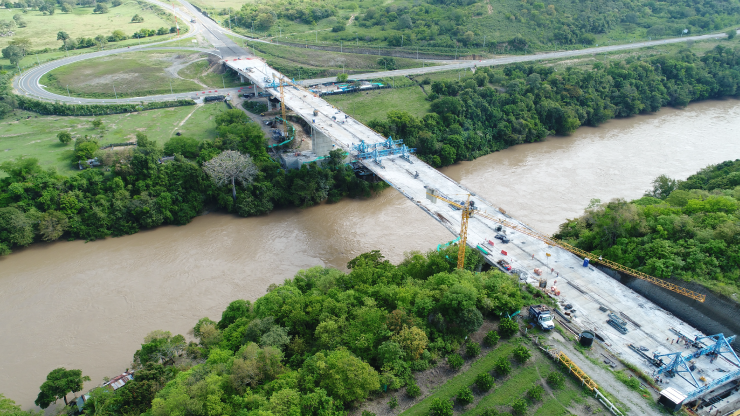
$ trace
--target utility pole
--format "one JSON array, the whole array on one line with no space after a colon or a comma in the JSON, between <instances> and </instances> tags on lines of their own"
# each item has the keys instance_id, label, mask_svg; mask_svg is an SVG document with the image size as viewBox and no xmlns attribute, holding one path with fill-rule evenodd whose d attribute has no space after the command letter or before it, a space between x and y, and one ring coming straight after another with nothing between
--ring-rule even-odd
<instances>
[{"instance_id":1,"label":"utility pole","mask_svg":"<svg viewBox=\"0 0 740 416\"><path fill-rule=\"evenodd\" d=\"M113 86L114 94L116 98L117 99L118 99L117 96L117 92L116 92L114 84L112 84Z\"/></svg>"},{"instance_id":2,"label":"utility pole","mask_svg":"<svg viewBox=\"0 0 740 416\"><path fill-rule=\"evenodd\" d=\"M343 41L340 41L340 53L343 53Z\"/></svg>"},{"instance_id":3,"label":"utility pole","mask_svg":"<svg viewBox=\"0 0 740 416\"><path fill-rule=\"evenodd\" d=\"M171 94L173 94L173 91L171 83L171 79L169 79L170 88L171 90Z\"/></svg>"},{"instance_id":4,"label":"utility pole","mask_svg":"<svg viewBox=\"0 0 740 416\"><path fill-rule=\"evenodd\" d=\"M484 37L483 48L485 48L486 38L485 34Z\"/></svg>"},{"instance_id":5,"label":"utility pole","mask_svg":"<svg viewBox=\"0 0 740 416\"><path fill-rule=\"evenodd\" d=\"M68 92L68 95L71 99L71 95L68 88L68 84L66 87Z\"/></svg>"},{"instance_id":6,"label":"utility pole","mask_svg":"<svg viewBox=\"0 0 740 416\"><path fill-rule=\"evenodd\" d=\"M225 88L225 82L223 74L222 76L222 83L224 90Z\"/></svg>"},{"instance_id":7,"label":"utility pole","mask_svg":"<svg viewBox=\"0 0 740 416\"><path fill-rule=\"evenodd\" d=\"M404 36L402 33L402 43L401 47L403 47L404 40Z\"/></svg>"},{"instance_id":8,"label":"utility pole","mask_svg":"<svg viewBox=\"0 0 740 416\"><path fill-rule=\"evenodd\" d=\"M416 55L417 61L419 59L418 44L417 46L417 55L416 53L417 57Z\"/></svg>"},{"instance_id":9,"label":"utility pole","mask_svg":"<svg viewBox=\"0 0 740 416\"><path fill-rule=\"evenodd\" d=\"M455 60L457 60L457 42L455 42Z\"/></svg>"},{"instance_id":10,"label":"utility pole","mask_svg":"<svg viewBox=\"0 0 740 416\"><path fill-rule=\"evenodd\" d=\"M254 21L252 21L252 27L251 31L253 34L254 30Z\"/></svg>"},{"instance_id":11,"label":"utility pole","mask_svg":"<svg viewBox=\"0 0 740 416\"><path fill-rule=\"evenodd\" d=\"M37 59L37 63L40 67L40 62L38 56L38 54L36 54Z\"/></svg>"}]
</instances>

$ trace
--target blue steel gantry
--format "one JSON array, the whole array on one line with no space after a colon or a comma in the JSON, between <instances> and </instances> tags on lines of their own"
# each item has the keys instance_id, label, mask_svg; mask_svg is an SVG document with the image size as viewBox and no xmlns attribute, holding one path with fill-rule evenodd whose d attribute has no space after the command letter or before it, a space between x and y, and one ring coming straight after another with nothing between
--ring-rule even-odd
<instances>
[{"instance_id":1,"label":"blue steel gantry","mask_svg":"<svg viewBox=\"0 0 740 416\"><path fill-rule=\"evenodd\" d=\"M359 145L353 145L353 147L358 153L356 159L361 160L368 159L372 159L378 166L383 167L381 160L382 157L400 154L399 156L410 163L414 163L410 159L410 154L415 152L416 148L409 148L404 144L402 140L393 140L391 136L386 140L379 143L368 144L362 140Z\"/></svg>"},{"instance_id":2,"label":"blue steel gantry","mask_svg":"<svg viewBox=\"0 0 740 416\"><path fill-rule=\"evenodd\" d=\"M683 403L687 403L702 394L740 376L740 359L729 344L735 340L736 336L732 336L728 338L721 334L702 337L695 337L692 344L696 346L700 346L698 350L685 355L681 352L677 352L666 354L654 354L654 359L658 360L665 358L666 364L655 370L654 375L665 374L671 377L678 375L695 387L697 388L688 394ZM706 355L711 358L711 362L722 357L735 366L737 369L721 377L703 385L694 377L693 372L695 367L690 361ZM705 344L706 341L712 342L709 345ZM683 375L687 373L689 378ZM687 337L683 337L690 341Z\"/></svg>"}]
</instances>

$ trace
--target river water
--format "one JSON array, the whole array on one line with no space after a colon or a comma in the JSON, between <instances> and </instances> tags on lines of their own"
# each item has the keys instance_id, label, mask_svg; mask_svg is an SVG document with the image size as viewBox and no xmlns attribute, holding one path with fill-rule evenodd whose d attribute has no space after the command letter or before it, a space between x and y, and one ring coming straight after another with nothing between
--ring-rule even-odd
<instances>
[{"instance_id":1,"label":"river water","mask_svg":"<svg viewBox=\"0 0 740 416\"><path fill-rule=\"evenodd\" d=\"M280 283L300 269L318 265L343 268L353 256L378 248L393 262L402 260L404 251L426 251L454 237L392 188L378 196L367 200L348 200L303 210L283 210L259 218L241 218L219 213L207 214L182 227L167 226L129 236L87 243L80 241L38 244L0 259L0 392L26 407L31 405L46 374L55 367L78 368L93 379L85 388L100 384L104 376L113 376L129 367L133 354L147 333L158 328L184 334L204 315L218 321L221 311L234 299L257 299L271 283ZM660 173L681 179L710 164L740 157L740 101L727 100L697 103L684 110L666 109L657 114L611 121L598 128L582 128L569 137L552 137L543 142L518 146L444 169L444 173L542 232L553 233L565 219L580 215L591 199L638 198Z\"/></svg>"}]
</instances>

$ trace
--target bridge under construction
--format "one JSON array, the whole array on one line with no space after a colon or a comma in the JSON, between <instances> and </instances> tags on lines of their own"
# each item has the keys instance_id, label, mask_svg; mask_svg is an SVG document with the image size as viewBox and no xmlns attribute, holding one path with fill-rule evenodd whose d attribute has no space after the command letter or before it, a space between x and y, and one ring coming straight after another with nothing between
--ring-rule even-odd
<instances>
[{"instance_id":1,"label":"bridge under construction","mask_svg":"<svg viewBox=\"0 0 740 416\"><path fill-rule=\"evenodd\" d=\"M331 105L308 90L293 83L258 57L227 58L224 63L258 88L271 94L311 126L313 150L318 156L324 156L334 149L341 149L393 187L455 235L462 234L462 242L476 250L493 266L519 272L520 280L539 285L565 305L570 305L566 325L575 332L585 330L594 331L612 354L635 365L644 373L655 377L661 390L678 393L671 398L687 403L700 397L710 397L740 378L740 362L721 333L710 338L606 274L584 259L588 254L546 236L510 216L490 202L415 157L400 141L384 137ZM700 302L705 301L703 295L593 257L591 263L599 263L654 283ZM507 243L494 239L495 235L503 236ZM464 215L468 206L472 208L470 216Z\"/></svg>"}]
</instances>

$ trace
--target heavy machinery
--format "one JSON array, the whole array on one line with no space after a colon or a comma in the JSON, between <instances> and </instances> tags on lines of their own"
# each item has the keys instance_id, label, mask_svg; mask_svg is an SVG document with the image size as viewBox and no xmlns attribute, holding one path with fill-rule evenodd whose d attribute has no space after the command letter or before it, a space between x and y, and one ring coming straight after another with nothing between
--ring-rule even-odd
<instances>
[{"instance_id":1,"label":"heavy machinery","mask_svg":"<svg viewBox=\"0 0 740 416\"><path fill-rule=\"evenodd\" d=\"M600 263L607 267L649 282L674 292L691 298L700 302L704 302L706 298L705 294L698 293L658 278L649 275L595 255L538 232L530 228L515 224L475 208L474 201L470 201L470 195L468 195L467 200L462 204L441 196L437 190L432 188L427 188L427 196L431 201L435 201L432 197L442 201L462 211L460 239L460 247L458 257L458 269L462 269L464 265L465 250L468 222L470 217L475 215L534 238L544 242L549 245L559 247L585 259L589 259L591 263Z\"/></svg>"}]
</instances>

